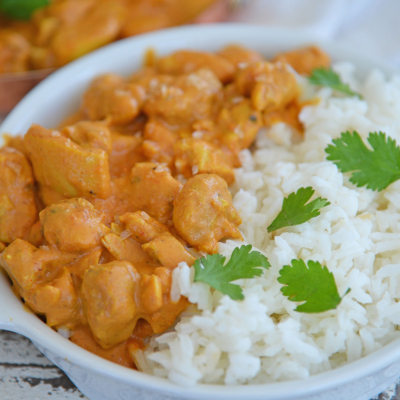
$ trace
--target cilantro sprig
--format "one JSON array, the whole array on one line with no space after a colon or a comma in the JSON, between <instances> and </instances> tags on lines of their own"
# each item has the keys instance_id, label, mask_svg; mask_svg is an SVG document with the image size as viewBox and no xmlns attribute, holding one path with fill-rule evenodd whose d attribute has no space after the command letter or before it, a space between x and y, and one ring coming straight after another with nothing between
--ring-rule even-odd
<instances>
[{"instance_id":1,"label":"cilantro sprig","mask_svg":"<svg viewBox=\"0 0 400 400\"><path fill-rule=\"evenodd\" d=\"M235 248L228 263L224 265L226 258L220 254L209 255L198 260L194 263L195 272L194 281L206 283L220 292L229 296L234 300L243 300L244 296L240 285L229 283L239 279L251 278L262 275L262 268L268 269L270 266L267 257L256 251L251 251L252 245L243 245L239 248Z\"/></svg>"},{"instance_id":2,"label":"cilantro sprig","mask_svg":"<svg viewBox=\"0 0 400 400\"><path fill-rule=\"evenodd\" d=\"M339 91L351 96L357 96L361 99L361 95L351 90L348 84L344 84L341 80L340 76L335 72L334 72L332 68L325 68L321 67L313 69L311 74L308 79L310 83L319 86L326 86L330 87L335 90Z\"/></svg>"},{"instance_id":3,"label":"cilantro sprig","mask_svg":"<svg viewBox=\"0 0 400 400\"><path fill-rule=\"evenodd\" d=\"M45 6L49 4L49 0L0 0L0 13L1 13L11 18L18 19L26 20L30 18L31 14L37 9Z\"/></svg>"},{"instance_id":4,"label":"cilantro sprig","mask_svg":"<svg viewBox=\"0 0 400 400\"><path fill-rule=\"evenodd\" d=\"M287 286L281 287L281 292L288 297L290 301L297 302L306 301L297 307L294 311L308 313L317 313L335 309L340 303L342 299L350 290L349 288L342 297L339 296L335 280L333 274L328 270L326 266L322 267L319 262L312 261L308 261L307 266L303 260L292 259L291 265L285 265L280 271L279 282Z\"/></svg>"},{"instance_id":5,"label":"cilantro sprig","mask_svg":"<svg viewBox=\"0 0 400 400\"><path fill-rule=\"evenodd\" d=\"M396 145L396 141L389 137L387 139L385 133L381 132L370 133L368 137L368 141L372 148L371 151L364 143L359 134L355 131L351 133L347 131L342 133L340 138L332 140L333 144L328 145L325 151L328 155L327 159L333 161L338 167L341 172L352 172L350 181L359 187L364 186L372 190L381 191L400 178L400 148Z\"/></svg>"},{"instance_id":6,"label":"cilantro sprig","mask_svg":"<svg viewBox=\"0 0 400 400\"><path fill-rule=\"evenodd\" d=\"M282 209L275 219L268 227L268 232L272 232L284 227L298 225L303 223L319 215L320 215L320 209L331 204L327 200L320 197L306 204L315 192L312 187L308 187L304 188L300 188L297 192L290 193L289 196L284 198L283 202Z\"/></svg>"}]
</instances>

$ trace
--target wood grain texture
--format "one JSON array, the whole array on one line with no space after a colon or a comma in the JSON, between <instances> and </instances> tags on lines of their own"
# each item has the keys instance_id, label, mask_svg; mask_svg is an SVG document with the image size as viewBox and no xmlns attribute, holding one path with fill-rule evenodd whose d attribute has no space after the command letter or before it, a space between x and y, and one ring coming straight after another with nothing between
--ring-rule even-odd
<instances>
[{"instance_id":1,"label":"wood grain texture","mask_svg":"<svg viewBox=\"0 0 400 400\"><path fill-rule=\"evenodd\" d=\"M43 356L29 340L22 336L11 332L4 331L0 331L0 400L49 400L49 398L56 400L88 400L73 384L64 373Z\"/></svg>"}]
</instances>

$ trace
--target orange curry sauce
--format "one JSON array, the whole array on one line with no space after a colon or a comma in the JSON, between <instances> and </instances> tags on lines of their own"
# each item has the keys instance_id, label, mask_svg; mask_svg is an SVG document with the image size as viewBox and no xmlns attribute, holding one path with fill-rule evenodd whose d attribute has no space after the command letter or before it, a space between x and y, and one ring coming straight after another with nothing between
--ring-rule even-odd
<instances>
[{"instance_id":1,"label":"orange curry sauce","mask_svg":"<svg viewBox=\"0 0 400 400\"><path fill-rule=\"evenodd\" d=\"M167 330L189 303L184 296L174 303L170 296L173 269L182 261L191 266L200 255L217 253L218 241L227 238L241 239L240 218L233 205L228 187L234 180L234 168L240 166L239 151L251 146L260 128L282 120L301 134L299 90L293 68L308 75L313 67L329 65L329 58L317 48L311 47L280 55L270 62L255 51L237 46L228 46L215 54L184 50L159 59L127 78L112 74L96 77L83 96L79 112L56 130L33 124L24 137L11 138L0 153L0 264L8 273L16 291L33 311L42 316L50 327L68 329L71 333L70 340L95 354L128 367L134 367L135 350L144 348L149 337Z\"/></svg>"}]
</instances>

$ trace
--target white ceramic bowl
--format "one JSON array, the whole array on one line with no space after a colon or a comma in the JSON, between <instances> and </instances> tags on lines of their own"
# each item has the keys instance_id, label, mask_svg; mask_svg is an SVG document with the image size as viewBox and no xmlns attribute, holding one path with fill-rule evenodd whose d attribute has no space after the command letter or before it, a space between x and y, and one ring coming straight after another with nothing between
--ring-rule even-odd
<instances>
[{"instance_id":1,"label":"white ceramic bowl","mask_svg":"<svg viewBox=\"0 0 400 400\"><path fill-rule=\"evenodd\" d=\"M368 400L381 392L400 377L400 341L396 340L373 354L343 367L303 380L252 386L233 386L201 385L189 388L177 386L166 380L137 372L105 360L86 351L65 339L47 326L33 314L26 311L22 304L12 291L7 277L0 274L0 328L20 333L30 338L42 353L65 372L82 392L92 400L128 400L132 399L151 400L159 399L264 400ZM127 75L139 67L146 48L153 47L160 56L182 48L216 51L228 43L239 43L254 49L269 57L279 52L307 44L318 44L331 55L334 61L347 60L355 63L361 76L377 66L388 75L398 72L394 67L359 54L352 49L347 49L340 45L321 41L317 37L306 36L298 32L253 26L230 24L204 26L191 26L161 31L127 39L108 46L80 59L57 71L40 84L21 101L6 119L0 128L0 133L18 134L25 133L32 123L38 123L50 128L77 109L81 95L94 76L110 71Z\"/></svg>"}]
</instances>

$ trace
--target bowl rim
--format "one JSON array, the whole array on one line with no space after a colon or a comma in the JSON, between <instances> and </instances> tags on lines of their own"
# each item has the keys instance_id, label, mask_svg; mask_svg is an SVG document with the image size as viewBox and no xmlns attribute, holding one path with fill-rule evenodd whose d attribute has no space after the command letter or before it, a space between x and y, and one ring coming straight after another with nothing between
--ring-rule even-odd
<instances>
[{"instance_id":1,"label":"bowl rim","mask_svg":"<svg viewBox=\"0 0 400 400\"><path fill-rule=\"evenodd\" d=\"M10 305L9 310L0 310L0 329L13 330L26 336L41 346L73 364L101 375L106 376L139 388L167 395L183 395L188 398L199 399L210 395L214 399L230 398L235 399L243 399L244 394L248 399L283 399L315 394L369 376L382 370L400 359L400 338L367 356L343 366L302 380L287 381L253 385L227 386L222 385L200 384L189 388L176 385L163 378L156 377L123 367L101 358L83 349L62 337L32 314L27 314L22 305L12 291L6 278L2 275L0 284L5 289L0 291L0 303ZM191 38L195 43L196 47L215 37L223 35L226 44L238 41L238 34L245 41L256 35L268 38L278 38L282 41L291 41L293 48L309 43L313 43L329 49L330 54L348 54L351 59L359 59L372 67L382 69L387 76L400 71L396 67L359 52L342 44L319 39L308 33L291 30L254 25L230 23L231 24L211 24L177 27L124 39L99 49L57 70L38 85L26 96L21 101L6 118L0 126L0 133L5 132L15 134L23 131L27 121L33 122L35 113L40 107L39 99L49 93L60 82L67 82L82 70L92 72L91 65L98 63L108 57L112 58L127 52L131 46L145 48L156 42L161 46L167 44L184 42L183 38Z\"/></svg>"}]
</instances>

